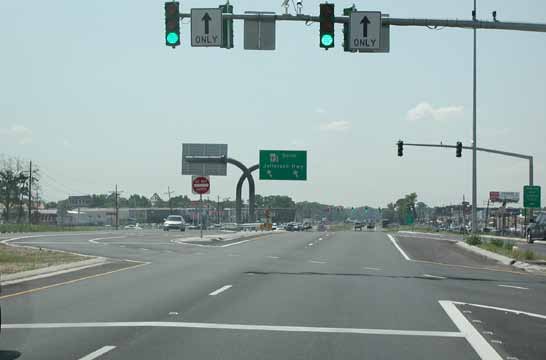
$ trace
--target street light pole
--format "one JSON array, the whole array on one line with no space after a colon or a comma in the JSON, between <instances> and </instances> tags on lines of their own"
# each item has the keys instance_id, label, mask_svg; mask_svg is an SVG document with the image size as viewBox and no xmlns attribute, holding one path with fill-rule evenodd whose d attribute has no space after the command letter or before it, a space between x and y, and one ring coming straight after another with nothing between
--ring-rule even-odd
<instances>
[{"instance_id":1,"label":"street light pole","mask_svg":"<svg viewBox=\"0 0 546 360\"><path fill-rule=\"evenodd\" d=\"M475 234L478 232L477 215L477 133L476 135L477 111L476 107L477 105L477 73L477 31L475 27L473 30L473 138L472 151L473 155L472 178L472 233ZM476 0L474 0L474 7L472 15L474 21L476 21Z\"/></svg>"}]
</instances>

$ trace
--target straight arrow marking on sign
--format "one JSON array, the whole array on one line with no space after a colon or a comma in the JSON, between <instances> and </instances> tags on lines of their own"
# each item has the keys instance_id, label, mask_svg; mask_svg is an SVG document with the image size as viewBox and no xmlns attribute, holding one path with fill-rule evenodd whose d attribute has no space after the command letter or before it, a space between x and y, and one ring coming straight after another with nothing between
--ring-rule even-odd
<instances>
[{"instance_id":1,"label":"straight arrow marking on sign","mask_svg":"<svg viewBox=\"0 0 546 360\"><path fill-rule=\"evenodd\" d=\"M212 20L208 12L207 13L206 12L202 18L202 20L205 24L205 34L209 34L209 22Z\"/></svg>"},{"instance_id":2,"label":"straight arrow marking on sign","mask_svg":"<svg viewBox=\"0 0 546 360\"><path fill-rule=\"evenodd\" d=\"M363 24L363 37L367 37L368 35L368 26L371 22L369 20L367 16L363 16L365 17L361 20L361 24Z\"/></svg>"}]
</instances>

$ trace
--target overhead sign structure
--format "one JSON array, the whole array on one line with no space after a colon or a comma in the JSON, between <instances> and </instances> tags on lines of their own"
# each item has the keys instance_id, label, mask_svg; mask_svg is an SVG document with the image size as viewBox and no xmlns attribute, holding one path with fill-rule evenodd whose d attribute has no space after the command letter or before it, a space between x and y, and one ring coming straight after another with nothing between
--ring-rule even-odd
<instances>
[{"instance_id":1,"label":"overhead sign structure","mask_svg":"<svg viewBox=\"0 0 546 360\"><path fill-rule=\"evenodd\" d=\"M201 9L191 9L191 43L192 47L220 47L222 44L223 29L222 18L222 11L218 8L209 8Z\"/></svg>"},{"instance_id":2,"label":"overhead sign structure","mask_svg":"<svg viewBox=\"0 0 546 360\"><path fill-rule=\"evenodd\" d=\"M307 151L268 150L260 150L259 176L260 180L296 180L303 181L307 180Z\"/></svg>"},{"instance_id":3,"label":"overhead sign structure","mask_svg":"<svg viewBox=\"0 0 546 360\"><path fill-rule=\"evenodd\" d=\"M192 179L192 193L202 195L211 193L210 192L210 178L207 176L193 176Z\"/></svg>"},{"instance_id":4,"label":"overhead sign structure","mask_svg":"<svg viewBox=\"0 0 546 360\"><path fill-rule=\"evenodd\" d=\"M373 51L381 49L381 33L382 27L381 16L381 12L367 12L355 11L350 13L349 30L349 50L368 51L366 50Z\"/></svg>"},{"instance_id":5,"label":"overhead sign structure","mask_svg":"<svg viewBox=\"0 0 546 360\"><path fill-rule=\"evenodd\" d=\"M276 42L276 22L273 16L275 12L254 12L246 11L245 14L264 15L263 17L258 17L258 19L244 19L244 50L275 50Z\"/></svg>"},{"instance_id":6,"label":"overhead sign structure","mask_svg":"<svg viewBox=\"0 0 546 360\"><path fill-rule=\"evenodd\" d=\"M518 192L503 192L491 191L490 194L490 201L493 202L512 202L516 203L519 202L520 198L520 193Z\"/></svg>"},{"instance_id":7,"label":"overhead sign structure","mask_svg":"<svg viewBox=\"0 0 546 360\"><path fill-rule=\"evenodd\" d=\"M539 186L524 186L524 208L541 208L541 187Z\"/></svg>"},{"instance_id":8,"label":"overhead sign structure","mask_svg":"<svg viewBox=\"0 0 546 360\"><path fill-rule=\"evenodd\" d=\"M182 175L198 175L227 176L227 162L200 162L188 161L187 157L201 157L204 159L208 157L217 157L215 158L223 157L227 159L228 151L228 144L191 144L187 143L182 145Z\"/></svg>"}]
</instances>

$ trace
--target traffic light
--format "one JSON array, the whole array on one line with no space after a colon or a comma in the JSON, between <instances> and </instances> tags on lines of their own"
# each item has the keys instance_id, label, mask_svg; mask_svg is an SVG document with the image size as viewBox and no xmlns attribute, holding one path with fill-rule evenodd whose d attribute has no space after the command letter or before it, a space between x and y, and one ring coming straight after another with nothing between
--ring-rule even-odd
<instances>
[{"instance_id":1,"label":"traffic light","mask_svg":"<svg viewBox=\"0 0 546 360\"><path fill-rule=\"evenodd\" d=\"M399 140L401 141L398 141L397 146L398 144L398 156L401 157L403 156L403 145L404 145L403 141Z\"/></svg>"},{"instance_id":2,"label":"traffic light","mask_svg":"<svg viewBox=\"0 0 546 360\"><path fill-rule=\"evenodd\" d=\"M456 147L456 157L461 158L462 156L462 152L463 146L462 142L457 142Z\"/></svg>"},{"instance_id":3,"label":"traffic light","mask_svg":"<svg viewBox=\"0 0 546 360\"><path fill-rule=\"evenodd\" d=\"M233 31L233 19L227 19L222 21L223 31L223 36L221 48L230 49L234 47L233 42L234 38ZM227 4L219 6L223 13L233 14L234 9L232 5L228 3Z\"/></svg>"},{"instance_id":4,"label":"traffic light","mask_svg":"<svg viewBox=\"0 0 546 360\"><path fill-rule=\"evenodd\" d=\"M334 47L334 23L335 17L334 4L322 3L324 4L320 4L320 47L327 49Z\"/></svg>"},{"instance_id":5,"label":"traffic light","mask_svg":"<svg viewBox=\"0 0 546 360\"><path fill-rule=\"evenodd\" d=\"M171 2L165 2L165 29L166 27L165 37L166 45L174 48L180 45L180 19L179 2Z\"/></svg>"},{"instance_id":6,"label":"traffic light","mask_svg":"<svg viewBox=\"0 0 546 360\"><path fill-rule=\"evenodd\" d=\"M349 52L357 52L354 50L350 50L349 43L349 34L350 28L348 23L344 23L343 25L343 29L344 39L343 41L344 51ZM353 11L357 11L356 7L353 5L352 7L343 9L343 15L346 16L350 16Z\"/></svg>"}]
</instances>

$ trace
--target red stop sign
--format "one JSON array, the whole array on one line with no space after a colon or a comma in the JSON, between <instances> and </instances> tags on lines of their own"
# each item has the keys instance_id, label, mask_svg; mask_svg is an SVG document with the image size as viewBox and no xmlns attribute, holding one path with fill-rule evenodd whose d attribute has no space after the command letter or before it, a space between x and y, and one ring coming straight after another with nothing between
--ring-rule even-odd
<instances>
[{"instance_id":1,"label":"red stop sign","mask_svg":"<svg viewBox=\"0 0 546 360\"><path fill-rule=\"evenodd\" d=\"M208 177L202 176L198 176L192 179L192 189L194 193L201 194L205 194L209 193L210 189L210 182Z\"/></svg>"}]
</instances>

